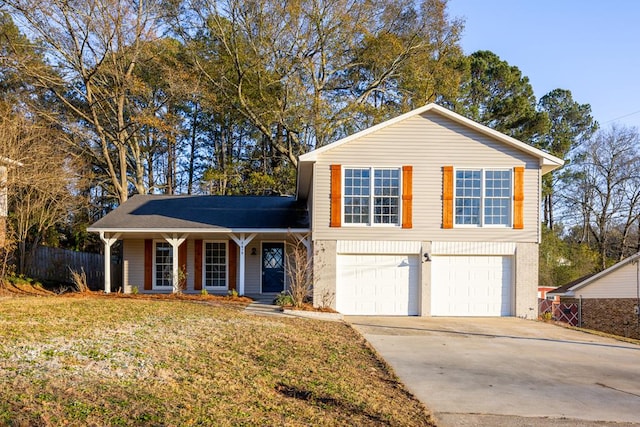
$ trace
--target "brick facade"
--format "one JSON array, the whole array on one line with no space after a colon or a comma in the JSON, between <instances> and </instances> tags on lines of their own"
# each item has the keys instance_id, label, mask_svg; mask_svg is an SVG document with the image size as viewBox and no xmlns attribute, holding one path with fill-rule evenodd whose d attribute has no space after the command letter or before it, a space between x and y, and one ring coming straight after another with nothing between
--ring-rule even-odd
<instances>
[{"instance_id":1,"label":"brick facade","mask_svg":"<svg viewBox=\"0 0 640 427\"><path fill-rule=\"evenodd\" d=\"M634 313L634 307L638 304L638 300L634 298L613 298L609 299L582 299L582 327L630 338L640 339L640 317ZM561 298L563 303L580 302L575 298Z\"/></svg>"}]
</instances>

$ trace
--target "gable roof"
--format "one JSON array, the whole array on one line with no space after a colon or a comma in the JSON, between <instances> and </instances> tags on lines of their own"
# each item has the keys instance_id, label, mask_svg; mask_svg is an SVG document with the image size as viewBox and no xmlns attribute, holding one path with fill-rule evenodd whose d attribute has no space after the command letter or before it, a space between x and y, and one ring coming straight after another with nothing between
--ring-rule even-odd
<instances>
[{"instance_id":1,"label":"gable roof","mask_svg":"<svg viewBox=\"0 0 640 427\"><path fill-rule=\"evenodd\" d=\"M568 290L595 275L595 273L591 273L593 274L588 274L570 282L562 286L560 286L552 290L547 292L547 295L564 295Z\"/></svg>"},{"instance_id":2,"label":"gable roof","mask_svg":"<svg viewBox=\"0 0 640 427\"><path fill-rule=\"evenodd\" d=\"M311 169L307 164L311 164L317 160L320 155L327 151L334 149L350 142L406 120L415 116L428 112L432 112L449 119L469 128L531 155L539 159L543 175L562 166L565 162L559 158L488 127L478 123L448 109L433 103L421 107L394 118L378 124L302 155L299 157L298 180L298 192L307 186L301 184L301 180L310 179L310 171L304 169Z\"/></svg>"},{"instance_id":3,"label":"gable roof","mask_svg":"<svg viewBox=\"0 0 640 427\"><path fill-rule=\"evenodd\" d=\"M549 295L571 296L576 291L587 286L597 280L615 271L640 258L640 252L630 256L608 268L598 273L584 276L583 277L562 286L553 291L546 293Z\"/></svg>"},{"instance_id":4,"label":"gable roof","mask_svg":"<svg viewBox=\"0 0 640 427\"><path fill-rule=\"evenodd\" d=\"M275 230L305 230L309 228L308 214L305 206L289 196L179 196L157 195L135 195L87 229L93 232L105 231L112 232L161 231L218 231L223 232L266 229Z\"/></svg>"}]
</instances>

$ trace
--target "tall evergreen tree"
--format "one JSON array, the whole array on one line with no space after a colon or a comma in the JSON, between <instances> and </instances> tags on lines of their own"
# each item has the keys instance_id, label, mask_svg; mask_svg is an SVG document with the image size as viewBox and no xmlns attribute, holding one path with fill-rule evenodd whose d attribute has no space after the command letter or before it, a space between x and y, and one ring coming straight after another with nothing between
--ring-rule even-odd
<instances>
[{"instance_id":1,"label":"tall evergreen tree","mask_svg":"<svg viewBox=\"0 0 640 427\"><path fill-rule=\"evenodd\" d=\"M469 68L469 74L462 84L458 97L451 102L455 111L479 123L483 124L526 143L535 145L540 137L549 130L549 120L546 112L537 110L533 89L527 77L522 75L521 71L517 68L500 59L495 53L488 51L478 51L468 56Z\"/></svg>"}]
</instances>

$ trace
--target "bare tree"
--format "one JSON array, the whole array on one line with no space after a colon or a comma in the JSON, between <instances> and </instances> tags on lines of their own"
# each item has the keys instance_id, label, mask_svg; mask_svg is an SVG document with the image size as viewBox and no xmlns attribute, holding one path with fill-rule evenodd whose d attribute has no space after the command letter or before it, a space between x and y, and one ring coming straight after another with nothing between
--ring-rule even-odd
<instances>
[{"instance_id":1,"label":"bare tree","mask_svg":"<svg viewBox=\"0 0 640 427\"><path fill-rule=\"evenodd\" d=\"M34 67L27 61L20 61L20 71L52 92L77 123L85 127L86 133L76 141L106 174L108 181L106 185L120 202L126 201L132 184L138 193L146 193L142 161L142 153L134 120L136 112L130 97L139 90L134 73L140 61L144 42L156 39L160 21L161 1L107 0L5 0L4 3L29 35L39 40L47 58L59 73L52 74L42 67Z\"/></svg>"},{"instance_id":2,"label":"bare tree","mask_svg":"<svg viewBox=\"0 0 640 427\"><path fill-rule=\"evenodd\" d=\"M348 133L435 99L443 91L458 87L457 70L451 63L463 55L458 45L461 23L447 18L445 0L401 1L396 2L351 0L290 2L223 0L185 0L183 9L187 12L176 20L178 28L193 52L193 60L213 93L218 95L220 103L240 115L254 126L278 157L295 166L299 154Z\"/></svg>"},{"instance_id":3,"label":"bare tree","mask_svg":"<svg viewBox=\"0 0 640 427\"><path fill-rule=\"evenodd\" d=\"M571 166L571 183L564 191L563 197L566 201L569 212L577 213L581 216L572 220L583 229L582 240L592 239L600 255L601 268L605 268L608 258L619 259L625 255L630 245L630 234L640 215L640 179L635 171L640 170L640 138L637 129L613 126L610 129L599 131L591 140L584 144L578 154L576 162Z\"/></svg>"},{"instance_id":4,"label":"bare tree","mask_svg":"<svg viewBox=\"0 0 640 427\"><path fill-rule=\"evenodd\" d=\"M301 240L294 238L294 243L287 242L287 257L285 266L287 277L288 291L291 296L294 307L299 308L311 297L313 283L312 276L312 258L308 254L308 250Z\"/></svg>"},{"instance_id":5,"label":"bare tree","mask_svg":"<svg viewBox=\"0 0 640 427\"><path fill-rule=\"evenodd\" d=\"M55 226L64 224L74 212L77 177L75 171L74 157L66 150L66 135L56 126L32 113L27 116L16 114L4 109L0 115L0 155L20 161L25 166L18 168L14 168L8 176L7 187L10 214L8 223L9 233L18 248L17 266L18 272L23 273L25 268L30 249L38 245Z\"/></svg>"}]
</instances>

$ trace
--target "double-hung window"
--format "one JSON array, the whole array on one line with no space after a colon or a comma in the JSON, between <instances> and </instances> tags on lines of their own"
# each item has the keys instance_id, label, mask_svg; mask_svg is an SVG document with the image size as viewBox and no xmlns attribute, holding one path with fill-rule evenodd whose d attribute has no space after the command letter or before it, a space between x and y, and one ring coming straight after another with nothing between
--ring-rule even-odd
<instances>
[{"instance_id":1,"label":"double-hung window","mask_svg":"<svg viewBox=\"0 0 640 427\"><path fill-rule=\"evenodd\" d=\"M173 283L173 247L167 242L159 242L155 242L155 264L154 262L155 270L154 274L155 276L155 286L163 288L166 287L172 287Z\"/></svg>"},{"instance_id":2,"label":"double-hung window","mask_svg":"<svg viewBox=\"0 0 640 427\"><path fill-rule=\"evenodd\" d=\"M455 175L455 225L493 226L511 226L511 215L512 175L511 170L505 169L457 169Z\"/></svg>"},{"instance_id":3,"label":"double-hung window","mask_svg":"<svg viewBox=\"0 0 640 427\"><path fill-rule=\"evenodd\" d=\"M205 243L204 251L204 283L205 287L220 288L227 288L227 242L223 241L215 242L215 241Z\"/></svg>"},{"instance_id":4,"label":"double-hung window","mask_svg":"<svg viewBox=\"0 0 640 427\"><path fill-rule=\"evenodd\" d=\"M344 168L343 200L344 211L343 216L345 224L358 224L363 225L382 224L399 225L400 215L400 201L401 191L400 168Z\"/></svg>"}]
</instances>

